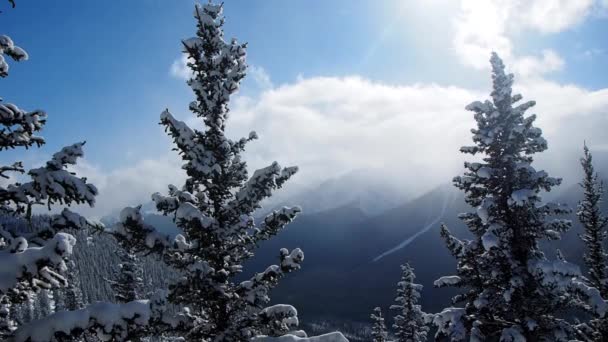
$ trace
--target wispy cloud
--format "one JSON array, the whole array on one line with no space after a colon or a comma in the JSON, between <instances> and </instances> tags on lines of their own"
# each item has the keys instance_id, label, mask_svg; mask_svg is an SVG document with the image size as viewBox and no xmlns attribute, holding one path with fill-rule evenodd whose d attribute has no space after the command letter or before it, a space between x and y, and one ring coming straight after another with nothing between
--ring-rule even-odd
<instances>
[{"instance_id":1,"label":"wispy cloud","mask_svg":"<svg viewBox=\"0 0 608 342\"><path fill-rule=\"evenodd\" d=\"M192 74L190 69L187 67L188 57L186 54L182 54L181 57L173 61L169 70L170 75L176 78L186 80L190 78Z\"/></svg>"},{"instance_id":2,"label":"wispy cloud","mask_svg":"<svg viewBox=\"0 0 608 342\"><path fill-rule=\"evenodd\" d=\"M263 67L254 65L250 65L247 72L248 76L252 77L257 86L262 90L267 90L273 88L273 83L268 73Z\"/></svg>"},{"instance_id":3,"label":"wispy cloud","mask_svg":"<svg viewBox=\"0 0 608 342\"><path fill-rule=\"evenodd\" d=\"M543 34L555 34L572 28L584 21L598 5L598 1L590 0L563 0L557 1L535 0L530 1L516 0L491 0L485 1L461 0L460 12L454 22L455 33L453 41L453 48L463 64L479 69L488 69L487 57L491 51L496 51L512 66L514 71L522 76L534 76L562 69L565 63L561 57L554 51L546 49L542 51L541 55L516 55L514 47L516 34L524 32Z\"/></svg>"}]
</instances>

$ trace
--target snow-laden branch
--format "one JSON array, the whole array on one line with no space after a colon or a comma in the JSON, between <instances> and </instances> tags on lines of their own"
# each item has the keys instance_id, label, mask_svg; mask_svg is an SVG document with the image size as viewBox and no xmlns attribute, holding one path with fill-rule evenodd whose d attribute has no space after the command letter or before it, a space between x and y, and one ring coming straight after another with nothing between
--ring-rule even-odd
<instances>
[{"instance_id":1,"label":"snow-laden branch","mask_svg":"<svg viewBox=\"0 0 608 342\"><path fill-rule=\"evenodd\" d=\"M125 303L116 304L103 302L94 303L82 309L71 311L61 311L19 327L8 341L13 342L52 342L55 338L68 337L73 338L85 332L90 332L103 341L127 341L138 337L149 336L155 329L169 331L173 329L183 329L192 323L187 311L174 315L168 314L165 307L166 303L163 292L159 292L150 300L137 300Z\"/></svg>"},{"instance_id":2,"label":"snow-laden branch","mask_svg":"<svg viewBox=\"0 0 608 342\"><path fill-rule=\"evenodd\" d=\"M298 169L297 167L290 167L281 169L280 165L276 161L269 166L256 170L251 177L235 195L235 199L228 204L229 209L237 211L240 215L248 215L260 207L260 202L264 199L271 196L273 190L281 187L283 183L287 181L290 177L296 173Z\"/></svg>"},{"instance_id":3,"label":"snow-laden branch","mask_svg":"<svg viewBox=\"0 0 608 342\"><path fill-rule=\"evenodd\" d=\"M18 62L23 61L28 59L28 55L25 50L19 47L14 44L11 38L5 35L0 35L0 77L4 77L8 76L9 66L4 57L4 55L11 57L14 60Z\"/></svg>"},{"instance_id":4,"label":"snow-laden branch","mask_svg":"<svg viewBox=\"0 0 608 342\"><path fill-rule=\"evenodd\" d=\"M318 336L308 337L304 336L300 336L293 334L288 334L283 336L277 337L259 336L252 339L251 341L258 342L348 342L348 340L342 333L338 332L330 333Z\"/></svg>"},{"instance_id":5,"label":"snow-laden branch","mask_svg":"<svg viewBox=\"0 0 608 342\"><path fill-rule=\"evenodd\" d=\"M86 204L93 206L98 192L96 187L84 178L79 177L65 168L76 163L77 158L82 157L84 142L65 147L60 151L54 154L51 160L47 162L45 166L30 170L28 174L32 180L23 184L11 184L5 189L0 188L0 200L7 210L22 213L30 210L33 205L46 203L49 208L56 203L68 205L75 204Z\"/></svg>"},{"instance_id":6,"label":"snow-laden branch","mask_svg":"<svg viewBox=\"0 0 608 342\"><path fill-rule=\"evenodd\" d=\"M44 138L34 135L41 130L46 122L47 114L41 110L37 110L30 112L23 110L11 103L0 102L0 125L5 126L0 131L0 150L18 147L29 147L34 145L39 146L43 145L45 142Z\"/></svg>"},{"instance_id":7,"label":"snow-laden branch","mask_svg":"<svg viewBox=\"0 0 608 342\"><path fill-rule=\"evenodd\" d=\"M65 260L71 254L76 241L74 237L65 233L57 233L55 237L48 241L41 247L29 247L26 239L22 238L13 239L10 248L0 251L0 294L5 294L10 290L16 288L20 282L26 282L30 284L35 288L50 288L54 286L62 286L66 283L65 278L59 273L66 270Z\"/></svg>"}]
</instances>

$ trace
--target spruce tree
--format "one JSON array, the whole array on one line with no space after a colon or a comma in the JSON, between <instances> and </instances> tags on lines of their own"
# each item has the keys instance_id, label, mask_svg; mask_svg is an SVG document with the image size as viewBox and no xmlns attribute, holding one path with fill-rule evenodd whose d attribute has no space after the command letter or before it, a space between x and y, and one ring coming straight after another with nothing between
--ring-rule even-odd
<instances>
[{"instance_id":1,"label":"spruce tree","mask_svg":"<svg viewBox=\"0 0 608 342\"><path fill-rule=\"evenodd\" d=\"M418 303L422 286L414 283L415 278L414 269L407 263L401 266L402 272L401 280L398 282L397 295L395 299L396 304L392 305L390 309L397 310L398 314L393 325L398 342L423 342L427 340L427 334L429 330L425 323L425 314L422 312L421 307Z\"/></svg>"},{"instance_id":2,"label":"spruce tree","mask_svg":"<svg viewBox=\"0 0 608 342\"><path fill-rule=\"evenodd\" d=\"M584 148L584 155L581 159L581 164L584 173L584 177L580 185L584 191L583 198L578 205L577 216L583 227L585 232L580 236L586 246L586 250L584 256L584 260L588 268L588 273L587 277L589 284L599 290L603 298L608 298L608 281L607 254L604 246L608 235L606 228L608 224L608 218L602 215L601 210L601 204L603 200L603 185L594 169L592 155L585 143ZM585 331L590 338L597 340L608 339L608 320L605 318L595 318L588 323L581 326L581 330Z\"/></svg>"},{"instance_id":3,"label":"spruce tree","mask_svg":"<svg viewBox=\"0 0 608 342\"><path fill-rule=\"evenodd\" d=\"M603 199L603 183L598 179L598 175L595 173L591 154L586 144L584 147L584 156L581 160L581 164L584 172L584 178L580 185L583 189L584 193L584 199L578 203L577 217L584 227L584 233L580 236L586 246L586 251L584 257L585 262L589 270L588 278L591 285L599 289L603 298L608 298L608 281L607 254L604 247L608 233L606 230L608 223L608 218L602 215L600 206Z\"/></svg>"},{"instance_id":4,"label":"spruce tree","mask_svg":"<svg viewBox=\"0 0 608 342\"><path fill-rule=\"evenodd\" d=\"M380 307L376 307L370 317L373 323L371 332L372 336L372 342L385 342L388 335L384 317L383 318L382 312Z\"/></svg>"},{"instance_id":5,"label":"spruce tree","mask_svg":"<svg viewBox=\"0 0 608 342\"><path fill-rule=\"evenodd\" d=\"M512 93L513 75L506 73L502 60L493 52L491 59L493 87L490 101L472 103L465 108L473 112L478 127L472 130L475 145L462 147L461 151L472 155L481 154L480 162L465 162L465 175L454 178L455 185L466 193L466 200L476 211L459 215L474 237L470 240L458 240L443 225L441 233L450 251L458 262L456 276L444 277L436 281L436 286L459 286L465 291L452 300L464 307L447 308L433 319L438 328L437 338L455 340L495 340L564 341L575 337L575 329L561 315L574 309L586 310L604 316L606 304L597 290L584 283L578 267L564 260L548 260L538 245L542 239L558 239L571 225L568 220L550 217L569 213L568 208L552 203L543 203L539 194L561 184L561 180L550 176L544 171L537 171L532 165L532 155L547 149L547 143L540 129L534 126L535 115L524 115L536 103L532 101L516 104L522 99L522 95Z\"/></svg>"},{"instance_id":6,"label":"spruce tree","mask_svg":"<svg viewBox=\"0 0 608 342\"><path fill-rule=\"evenodd\" d=\"M289 305L277 305L269 307L269 292L285 274L299 268L304 256L300 249L279 251L279 264L270 266L244 281L237 281L235 277L243 271L243 263L254 255L253 251L260 242L276 235L301 211L299 207L276 209L256 224L253 212L260 207L260 202L271 195L273 190L280 188L297 171L296 167L281 168L276 162L255 172L249 178L246 164L240 156L248 143L258 137L253 131L248 137L237 140L227 139L225 132L230 97L237 89L246 72L245 55L246 45L233 40L226 42L223 36L223 6L210 3L196 6L194 13L198 29L195 37L182 41L192 76L187 82L194 92L195 100L189 104L189 110L205 124L202 130L190 128L186 123L177 119L166 109L161 115L161 123L171 137L184 162L182 168L186 171L187 179L181 187L170 185L168 195L152 194L158 210L172 217L181 232L174 238L166 237L144 222L140 207L126 208L121 212L121 220L112 231L122 246L137 253L155 253L168 265L181 273L181 277L169 286L168 301L179 307L187 307L193 325L178 327L172 334L182 336L189 341L244 341L256 335L280 336L298 325L297 311Z\"/></svg>"},{"instance_id":7,"label":"spruce tree","mask_svg":"<svg viewBox=\"0 0 608 342\"><path fill-rule=\"evenodd\" d=\"M17 328L16 321L11 316L12 306L29 301L41 289L49 290L66 285L66 260L71 254L75 241L74 237L61 231L70 228L76 229L89 228L94 224L66 208L59 214L53 215L49 223L44 228L26 233L18 230L16 225L4 224L0 227L0 268L2 272L0 276L0 338L4 340ZM14 217L13 223L23 222L32 223L32 208L37 205L44 205L50 209L55 204L69 205L74 204L94 205L97 189L84 178L79 177L65 168L75 164L78 158L83 156L84 142L71 145L54 154L44 166L26 171L21 161L0 168L0 176L10 180L8 173L24 174L30 180L23 182L11 182L0 187L0 214ZM37 135L45 125L47 116L43 110L26 111L11 103L0 100L0 151L9 149L39 147L45 143L44 138ZM9 67L4 56L8 56L17 62L27 60L28 54L16 45L8 36L0 35L0 77L8 76Z\"/></svg>"}]
</instances>

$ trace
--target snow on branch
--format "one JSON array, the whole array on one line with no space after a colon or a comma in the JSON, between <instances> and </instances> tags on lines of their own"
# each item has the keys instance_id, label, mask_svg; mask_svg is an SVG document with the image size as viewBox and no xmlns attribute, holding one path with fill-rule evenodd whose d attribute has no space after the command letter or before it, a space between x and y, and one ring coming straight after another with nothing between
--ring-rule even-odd
<instances>
[{"instance_id":1,"label":"snow on branch","mask_svg":"<svg viewBox=\"0 0 608 342\"><path fill-rule=\"evenodd\" d=\"M50 225L53 229L58 230L72 229L75 230L96 230L103 229L103 224L100 222L93 221L86 218L77 213L72 211L65 207L60 214L53 215L51 218L51 223Z\"/></svg>"},{"instance_id":2,"label":"snow on branch","mask_svg":"<svg viewBox=\"0 0 608 342\"><path fill-rule=\"evenodd\" d=\"M29 283L33 288L49 288L59 286L64 286L66 282L65 278L59 273L67 270L65 262L66 258L72 254L72 250L77 240L71 235L64 233L58 233L41 247L29 247L26 239L22 238L13 238L10 248L0 251L0 294L4 294L16 287L21 282Z\"/></svg>"},{"instance_id":3,"label":"snow on branch","mask_svg":"<svg viewBox=\"0 0 608 342\"><path fill-rule=\"evenodd\" d=\"M297 214L301 212L301 208L298 206L290 208L291 207L284 207L278 210L274 210L264 218L264 220L260 226L260 227L255 229L254 234L256 241L266 240L274 236L279 232L297 216Z\"/></svg>"},{"instance_id":4,"label":"snow on branch","mask_svg":"<svg viewBox=\"0 0 608 342\"><path fill-rule=\"evenodd\" d=\"M277 304L272 306L264 308L258 315L259 323L263 328L263 334L273 336L279 336L291 331L292 331L298 327L299 323L297 310L293 306L284 304Z\"/></svg>"},{"instance_id":5,"label":"snow on branch","mask_svg":"<svg viewBox=\"0 0 608 342\"><path fill-rule=\"evenodd\" d=\"M14 60L18 62L23 61L28 59L28 55L26 51L19 47L14 44L11 38L5 35L0 35L0 77L4 77L8 76L9 66L4 57L4 55L11 57Z\"/></svg>"},{"instance_id":6,"label":"snow on branch","mask_svg":"<svg viewBox=\"0 0 608 342\"><path fill-rule=\"evenodd\" d=\"M46 163L43 167L30 170L28 174L33 181L22 184L10 185L7 190L12 196L11 200L19 206L29 206L45 201L50 210L51 204L58 203L68 205L85 203L91 206L95 204L95 197L98 192L97 188L92 184L87 182L87 179L78 177L66 169L70 165L76 164L77 158L82 157L83 153L82 147L86 142L82 142L65 147L60 151L54 154L51 160Z\"/></svg>"},{"instance_id":7,"label":"snow on branch","mask_svg":"<svg viewBox=\"0 0 608 342\"><path fill-rule=\"evenodd\" d=\"M112 229L107 231L111 234L125 247L135 252L157 253L162 254L172 247L173 243L168 235L159 232L152 226L145 223L141 211L141 205L136 207L127 207L122 210L120 214L120 220Z\"/></svg>"},{"instance_id":8,"label":"snow on branch","mask_svg":"<svg viewBox=\"0 0 608 342\"><path fill-rule=\"evenodd\" d=\"M253 342L348 342L348 340L342 333L338 332L330 333L318 336L309 337L303 336L305 337L289 334L283 336L277 337L259 336L252 339Z\"/></svg>"},{"instance_id":9,"label":"snow on branch","mask_svg":"<svg viewBox=\"0 0 608 342\"><path fill-rule=\"evenodd\" d=\"M264 199L271 196L273 190L281 187L284 182L288 180L291 176L297 172L297 167L290 167L281 169L280 165L275 161L269 166L256 170L251 177L235 195L235 199L230 204L230 208L244 215L250 214L260 207L260 202Z\"/></svg>"},{"instance_id":10,"label":"snow on branch","mask_svg":"<svg viewBox=\"0 0 608 342\"><path fill-rule=\"evenodd\" d=\"M268 296L269 290L278 284L278 280L288 273L300 268L300 265L304 258L304 253L298 247L291 252L284 248L280 250L280 256L281 262L280 266L276 265L272 265L266 268L264 272L258 273L248 280L241 282L238 287L237 291L240 297L252 305L257 306L268 303L270 299Z\"/></svg>"},{"instance_id":11,"label":"snow on branch","mask_svg":"<svg viewBox=\"0 0 608 342\"><path fill-rule=\"evenodd\" d=\"M466 334L466 330L463 319L465 318L465 309L450 307L437 314L427 316L427 320L430 320L437 328L436 339L442 337L452 341L464 341Z\"/></svg>"},{"instance_id":12,"label":"snow on branch","mask_svg":"<svg viewBox=\"0 0 608 342\"><path fill-rule=\"evenodd\" d=\"M8 341L13 342L50 342L58 338L72 338L84 332L91 332L103 341L127 341L136 338L150 335L151 331L162 326L172 329L181 329L192 324L186 311L175 315L169 315L165 309L166 302L163 298L164 293L159 292L150 300L137 300L119 304L100 302L92 304L82 309L71 311L61 311L19 327Z\"/></svg>"},{"instance_id":13,"label":"snow on branch","mask_svg":"<svg viewBox=\"0 0 608 342\"><path fill-rule=\"evenodd\" d=\"M35 133L40 131L46 122L47 115L44 111L40 110L29 112L23 110L11 103L0 102L0 125L4 126L0 131L0 150L18 147L22 146L27 148L33 145L42 146L45 142L44 138L35 135Z\"/></svg>"}]
</instances>

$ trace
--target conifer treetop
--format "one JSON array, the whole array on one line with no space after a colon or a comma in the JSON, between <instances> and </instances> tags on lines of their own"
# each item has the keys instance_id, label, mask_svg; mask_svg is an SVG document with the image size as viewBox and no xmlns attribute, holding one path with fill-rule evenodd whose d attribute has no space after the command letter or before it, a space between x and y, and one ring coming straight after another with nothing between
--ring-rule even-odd
<instances>
[{"instance_id":1,"label":"conifer treetop","mask_svg":"<svg viewBox=\"0 0 608 342\"><path fill-rule=\"evenodd\" d=\"M192 75L187 82L196 97L189 105L190 111L204 123L201 129L192 128L172 115L168 109L162 112L160 122L174 142L176 151L180 154L187 177L183 186L168 185L168 194L154 193L152 199L160 212L173 218L180 231L176 237L169 237L145 222L140 206L123 208L120 221L112 231L121 245L137 253L155 253L168 265L184 275L170 286L168 298L171 303L188 309L194 322L208 322L181 333L190 340L226 341L247 339L257 335L277 336L293 330L297 325L297 311L291 306L267 307L270 292L287 273L299 269L305 254L298 248L292 250L282 249L278 251L278 263L256 273L247 280L238 282L233 278L242 271L244 261L252 257L258 244L276 235L302 210L298 207L284 207L272 211L257 224L253 216L263 200L269 197L297 172L297 167L282 167L275 161L249 175L241 155L248 142L258 138L255 132L237 140L228 139L225 132L230 96L237 91L246 71L246 44L240 44L233 38L229 43L223 39L223 6L210 3L195 6L194 16L197 24L196 36L181 41Z\"/></svg>"},{"instance_id":2,"label":"conifer treetop","mask_svg":"<svg viewBox=\"0 0 608 342\"><path fill-rule=\"evenodd\" d=\"M494 52L490 59L492 70L491 100L473 102L465 108L473 113L477 125L472 131L474 145L462 147L460 152L481 155L480 162L465 162L465 174L454 178L454 185L465 192L465 201L476 210L459 215L473 235L472 239L457 239L444 225L440 231L449 250L458 261L457 275L442 277L435 282L435 286L458 286L464 291L453 298L453 302L462 304L464 308L447 308L433 319L439 328L438 337L458 340L467 336L481 340L501 338L505 341L520 335L530 339L560 340L564 336L575 337L574 326L554 313L575 309L586 310L603 316L607 306L596 289L586 284L578 267L564 259L548 260L538 244L544 239L554 240L571 227L571 221L558 217L571 211L564 205L542 202L541 194L559 185L562 181L532 167L533 155L547 149L547 141L543 138L541 129L534 126L536 115L525 113L535 105L534 101L520 102L523 97L512 92L513 75L506 73L504 63Z\"/></svg>"}]
</instances>

